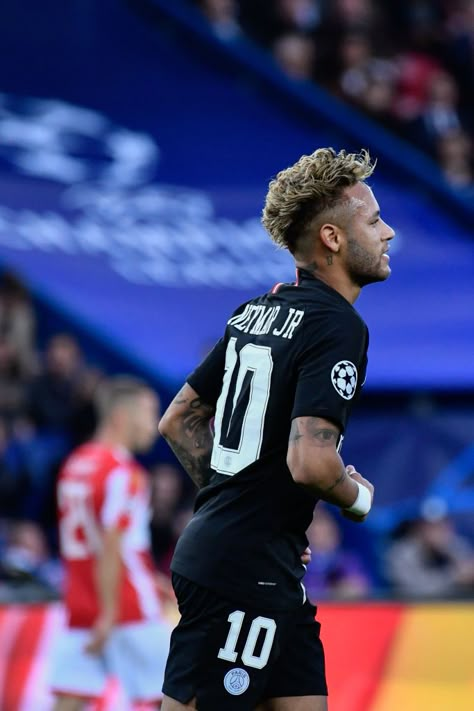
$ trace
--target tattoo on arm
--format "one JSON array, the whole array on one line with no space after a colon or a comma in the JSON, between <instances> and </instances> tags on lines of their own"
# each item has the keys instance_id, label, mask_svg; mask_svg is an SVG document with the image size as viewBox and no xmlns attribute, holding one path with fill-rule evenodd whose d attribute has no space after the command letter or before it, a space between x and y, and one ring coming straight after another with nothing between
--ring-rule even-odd
<instances>
[{"instance_id":1,"label":"tattoo on arm","mask_svg":"<svg viewBox=\"0 0 474 711\"><path fill-rule=\"evenodd\" d=\"M322 426L319 418L306 417L292 420L289 438L289 444L295 444L303 438L309 439L313 445L320 447L331 447L336 446L340 434L336 428L333 429L327 426Z\"/></svg>"},{"instance_id":2,"label":"tattoo on arm","mask_svg":"<svg viewBox=\"0 0 474 711\"><path fill-rule=\"evenodd\" d=\"M171 405L179 405L183 411L178 420L172 435L165 435L168 443L181 463L199 489L208 484L211 474L210 465L213 442L213 437L210 427L210 421L214 414L214 408L204 402L198 397L191 400L187 398L181 389Z\"/></svg>"},{"instance_id":3,"label":"tattoo on arm","mask_svg":"<svg viewBox=\"0 0 474 711\"><path fill-rule=\"evenodd\" d=\"M325 493L329 493L342 483L346 478L348 476L346 471L344 470L343 469L339 477L334 481L332 485L331 485L325 489L324 488Z\"/></svg>"},{"instance_id":4,"label":"tattoo on arm","mask_svg":"<svg viewBox=\"0 0 474 711\"><path fill-rule=\"evenodd\" d=\"M307 435L312 438L318 446L324 447L327 446L335 446L339 437L339 434L337 430L319 426L315 421L310 418L307 422Z\"/></svg>"},{"instance_id":5,"label":"tattoo on arm","mask_svg":"<svg viewBox=\"0 0 474 711\"><path fill-rule=\"evenodd\" d=\"M349 484L350 474L348 474L343 462L337 451L337 446L340 435L340 428L325 418L307 416L303 416L293 419L290 430L288 452L290 470L294 469L297 475L296 480L316 492L320 498L343 507L347 505L347 498L354 487Z\"/></svg>"},{"instance_id":6,"label":"tattoo on arm","mask_svg":"<svg viewBox=\"0 0 474 711\"><path fill-rule=\"evenodd\" d=\"M339 437L339 431L336 427L332 427L325 421L319 418L309 417L301 417L293 420L291 426L289 438L289 446L304 446L309 444L311 447L324 448L336 448ZM327 494L337 488L348 476L344 468L339 475L329 486L320 489Z\"/></svg>"}]
</instances>

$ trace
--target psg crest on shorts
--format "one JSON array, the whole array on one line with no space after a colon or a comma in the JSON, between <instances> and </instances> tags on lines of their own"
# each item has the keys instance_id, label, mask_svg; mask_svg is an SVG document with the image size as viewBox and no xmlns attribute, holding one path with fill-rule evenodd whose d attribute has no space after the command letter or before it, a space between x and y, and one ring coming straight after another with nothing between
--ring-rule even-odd
<instances>
[{"instance_id":1,"label":"psg crest on shorts","mask_svg":"<svg viewBox=\"0 0 474 711\"><path fill-rule=\"evenodd\" d=\"M343 360L337 363L333 368L331 372L331 380L334 387L340 396L349 401L354 396L356 388L358 376L356 366L350 361Z\"/></svg>"},{"instance_id":2,"label":"psg crest on shorts","mask_svg":"<svg viewBox=\"0 0 474 711\"><path fill-rule=\"evenodd\" d=\"M227 692L233 695L240 695L244 693L249 686L250 682L249 674L244 669L238 668L233 668L224 676L224 685Z\"/></svg>"}]
</instances>

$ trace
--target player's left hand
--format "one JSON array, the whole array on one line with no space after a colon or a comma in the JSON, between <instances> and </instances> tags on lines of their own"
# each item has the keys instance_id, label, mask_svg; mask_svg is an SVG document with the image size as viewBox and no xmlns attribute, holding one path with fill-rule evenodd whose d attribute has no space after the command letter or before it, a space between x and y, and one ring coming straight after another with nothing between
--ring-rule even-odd
<instances>
[{"instance_id":1,"label":"player's left hand","mask_svg":"<svg viewBox=\"0 0 474 711\"><path fill-rule=\"evenodd\" d=\"M105 616L103 616L98 618L92 629L92 633L90 641L85 645L85 651L90 654L100 654L112 630L114 623L111 619Z\"/></svg>"},{"instance_id":2,"label":"player's left hand","mask_svg":"<svg viewBox=\"0 0 474 711\"><path fill-rule=\"evenodd\" d=\"M305 566L309 564L311 562L312 554L311 550L308 546L301 556L301 561Z\"/></svg>"}]
</instances>

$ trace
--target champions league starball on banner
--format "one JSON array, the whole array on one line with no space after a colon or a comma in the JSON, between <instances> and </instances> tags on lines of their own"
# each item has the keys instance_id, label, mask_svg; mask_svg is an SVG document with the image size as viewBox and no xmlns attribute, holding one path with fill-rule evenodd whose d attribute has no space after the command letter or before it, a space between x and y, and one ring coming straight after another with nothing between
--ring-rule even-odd
<instances>
[{"instance_id":1,"label":"champions league starball on banner","mask_svg":"<svg viewBox=\"0 0 474 711\"><path fill-rule=\"evenodd\" d=\"M152 135L125 129L101 113L60 101L0 95L0 162L23 178L33 180L37 195L33 206L22 202L22 195L5 196L0 211L0 247L21 251L33 249L48 253L85 256L103 260L118 274L132 283L181 287L196 286L218 287L232 283L234 288L252 288L277 281L285 271L291 277L285 256L272 248L257 217L241 222L217 217L212 200L207 193L182 186L167 185L157 182L159 175L160 149Z\"/></svg>"}]
</instances>

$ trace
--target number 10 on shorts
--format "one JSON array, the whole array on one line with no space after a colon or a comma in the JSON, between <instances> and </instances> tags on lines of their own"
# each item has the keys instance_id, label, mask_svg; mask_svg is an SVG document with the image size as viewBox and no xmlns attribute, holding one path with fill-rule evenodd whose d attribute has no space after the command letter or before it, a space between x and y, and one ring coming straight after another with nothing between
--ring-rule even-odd
<instances>
[{"instance_id":1,"label":"number 10 on shorts","mask_svg":"<svg viewBox=\"0 0 474 711\"><path fill-rule=\"evenodd\" d=\"M241 658L244 665L258 669L263 669L268 662L276 631L276 625L275 620L260 616L255 618L252 622L244 648L242 652ZM243 611L238 610L233 612L228 616L228 620L231 624L227 639L224 647L220 648L218 655L220 659L234 663L237 659L238 653L235 651L245 615ZM265 632L265 637L259 655L255 655L255 650L259 634L263 629Z\"/></svg>"}]
</instances>

